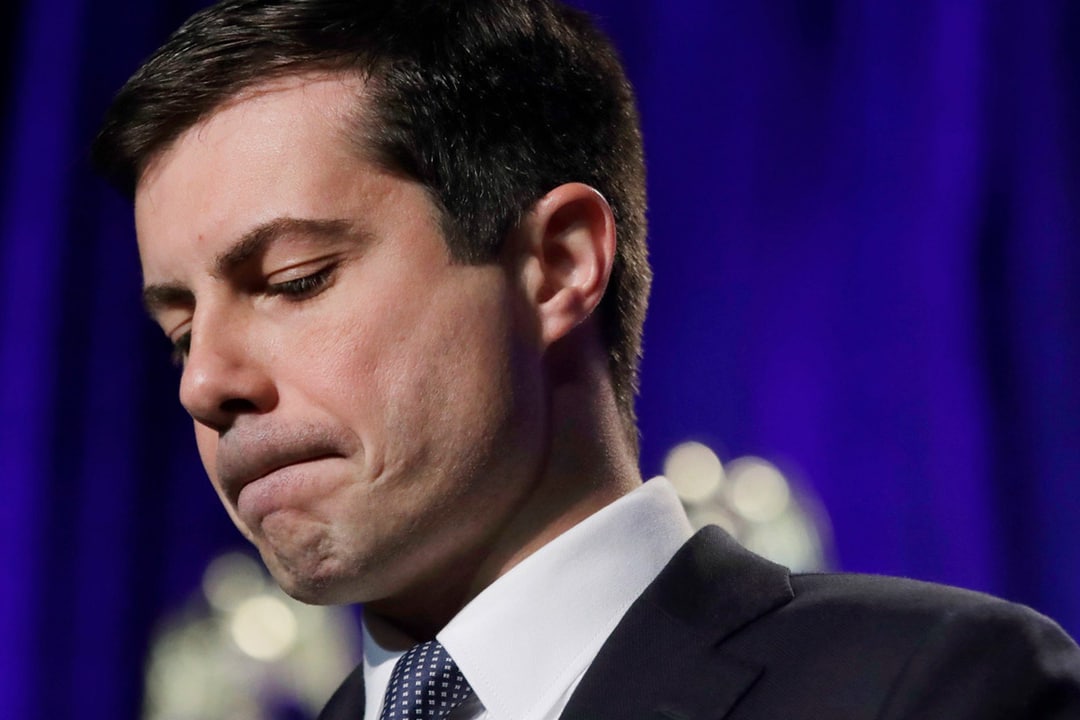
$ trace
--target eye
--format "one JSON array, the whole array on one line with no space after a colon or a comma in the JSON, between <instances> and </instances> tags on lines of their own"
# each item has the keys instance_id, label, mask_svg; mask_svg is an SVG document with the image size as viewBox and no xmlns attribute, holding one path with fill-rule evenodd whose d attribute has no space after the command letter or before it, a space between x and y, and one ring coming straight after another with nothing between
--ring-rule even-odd
<instances>
[{"instance_id":1,"label":"eye","mask_svg":"<svg viewBox=\"0 0 1080 720\"><path fill-rule=\"evenodd\" d=\"M318 294L328 285L336 266L328 265L308 275L290 280L267 285L266 294L273 296L281 296L293 300L300 300L312 297Z\"/></svg>"},{"instance_id":2,"label":"eye","mask_svg":"<svg viewBox=\"0 0 1080 720\"><path fill-rule=\"evenodd\" d=\"M191 337L191 332L186 332L173 341L173 347L171 357L172 362L179 367L183 365L190 351Z\"/></svg>"}]
</instances>

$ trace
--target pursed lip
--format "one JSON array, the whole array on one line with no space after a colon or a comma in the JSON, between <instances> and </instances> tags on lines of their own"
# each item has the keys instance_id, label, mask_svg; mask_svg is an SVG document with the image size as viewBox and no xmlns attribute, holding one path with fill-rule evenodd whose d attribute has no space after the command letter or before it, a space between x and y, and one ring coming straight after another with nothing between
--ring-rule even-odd
<instances>
[{"instance_id":1,"label":"pursed lip","mask_svg":"<svg viewBox=\"0 0 1080 720\"><path fill-rule=\"evenodd\" d=\"M298 464L333 457L343 457L347 454L329 437L312 437L312 433L301 433L299 437L275 437L261 432L259 438L237 436L233 438L222 436L218 447L216 459L218 478L222 490L232 504L236 505L241 491L248 485L281 469Z\"/></svg>"}]
</instances>

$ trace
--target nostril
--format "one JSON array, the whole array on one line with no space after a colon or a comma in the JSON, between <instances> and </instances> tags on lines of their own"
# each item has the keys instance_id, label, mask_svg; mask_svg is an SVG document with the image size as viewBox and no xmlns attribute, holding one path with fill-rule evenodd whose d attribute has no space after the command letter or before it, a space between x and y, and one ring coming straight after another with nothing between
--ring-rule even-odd
<instances>
[{"instance_id":1,"label":"nostril","mask_svg":"<svg viewBox=\"0 0 1080 720\"><path fill-rule=\"evenodd\" d=\"M242 398L231 398L221 403L220 410L226 413L233 414L246 413L253 412L257 410L255 403L250 400Z\"/></svg>"}]
</instances>

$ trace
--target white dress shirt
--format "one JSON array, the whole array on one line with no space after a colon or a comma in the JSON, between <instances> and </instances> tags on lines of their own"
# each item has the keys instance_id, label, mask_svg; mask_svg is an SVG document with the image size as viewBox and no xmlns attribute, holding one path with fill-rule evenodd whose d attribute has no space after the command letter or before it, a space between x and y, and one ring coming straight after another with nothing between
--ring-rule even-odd
<instances>
[{"instance_id":1,"label":"white dress shirt","mask_svg":"<svg viewBox=\"0 0 1080 720\"><path fill-rule=\"evenodd\" d=\"M477 595L437 635L474 690L475 697L452 715L462 720L556 720L600 649L632 603L652 581L693 532L672 486L665 478L654 478L620 499L598 511L529 556ZM365 718L377 720L393 666L404 651L380 647L372 637L364 620Z\"/></svg>"}]
</instances>

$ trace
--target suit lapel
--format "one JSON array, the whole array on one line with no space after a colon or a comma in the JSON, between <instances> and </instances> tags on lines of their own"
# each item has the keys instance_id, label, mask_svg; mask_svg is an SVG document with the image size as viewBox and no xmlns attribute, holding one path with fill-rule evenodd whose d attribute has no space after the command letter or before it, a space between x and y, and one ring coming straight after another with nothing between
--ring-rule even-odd
<instances>
[{"instance_id":1,"label":"suit lapel","mask_svg":"<svg viewBox=\"0 0 1080 720\"><path fill-rule=\"evenodd\" d=\"M691 538L627 612L583 678L561 717L565 720L636 720L643 717L667 720L718 720L726 716L762 672L762 668L723 653L721 641L763 614L790 601L793 596L787 570L747 552L719 528L708 527Z\"/></svg>"}]
</instances>

